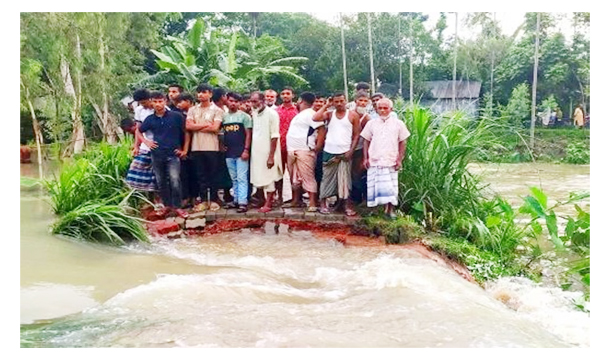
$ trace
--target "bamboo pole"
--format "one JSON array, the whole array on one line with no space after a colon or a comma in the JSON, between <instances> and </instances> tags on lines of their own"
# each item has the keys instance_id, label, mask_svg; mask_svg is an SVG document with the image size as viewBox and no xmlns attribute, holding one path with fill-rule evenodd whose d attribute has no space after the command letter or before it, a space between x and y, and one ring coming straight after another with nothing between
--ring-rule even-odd
<instances>
[{"instance_id":1,"label":"bamboo pole","mask_svg":"<svg viewBox=\"0 0 610 360\"><path fill-rule=\"evenodd\" d=\"M413 96L414 98L413 89L413 42L412 25L413 19L410 15L409 19L409 23L410 45L410 52L409 57L410 63L410 67L409 72L410 70L410 105L412 109L413 107Z\"/></svg>"},{"instance_id":2,"label":"bamboo pole","mask_svg":"<svg viewBox=\"0 0 610 360\"><path fill-rule=\"evenodd\" d=\"M490 90L490 102L492 105L492 109L493 107L493 94L494 76L494 72L495 52L496 40L497 36L496 31L496 14L494 11L493 16L493 20L494 32L492 49L491 68Z\"/></svg>"},{"instance_id":3,"label":"bamboo pole","mask_svg":"<svg viewBox=\"0 0 610 360\"><path fill-rule=\"evenodd\" d=\"M368 23L368 27L369 49L370 65L371 77L371 85L372 93L376 93L375 86L375 78L374 73L373 56L372 41L371 20L370 13L367 13Z\"/></svg>"},{"instance_id":4,"label":"bamboo pole","mask_svg":"<svg viewBox=\"0 0 610 360\"><path fill-rule=\"evenodd\" d=\"M342 13L339 13L341 32L342 50L343 70L344 84L345 98L349 100L349 95L347 77L346 60L345 45L344 32L344 28L342 18Z\"/></svg>"},{"instance_id":5,"label":"bamboo pole","mask_svg":"<svg viewBox=\"0 0 610 360\"><path fill-rule=\"evenodd\" d=\"M398 47L399 67L399 88L398 92L401 98L402 98L402 67L401 46L401 39L402 41L401 32L401 16L399 12L398 17Z\"/></svg>"},{"instance_id":6,"label":"bamboo pole","mask_svg":"<svg viewBox=\"0 0 610 360\"><path fill-rule=\"evenodd\" d=\"M457 110L456 103L456 86L457 64L457 53L458 35L457 30L458 32L458 14L459 13L455 12L455 29L454 50L454 57L453 78L453 90L452 99L453 111Z\"/></svg>"},{"instance_id":7,"label":"bamboo pole","mask_svg":"<svg viewBox=\"0 0 610 360\"><path fill-rule=\"evenodd\" d=\"M535 44L534 67L533 75L532 96L531 112L530 135L530 148L533 149L534 145L535 120L536 100L537 77L538 63L539 34L540 26L540 12L537 13L536 38Z\"/></svg>"}]
</instances>

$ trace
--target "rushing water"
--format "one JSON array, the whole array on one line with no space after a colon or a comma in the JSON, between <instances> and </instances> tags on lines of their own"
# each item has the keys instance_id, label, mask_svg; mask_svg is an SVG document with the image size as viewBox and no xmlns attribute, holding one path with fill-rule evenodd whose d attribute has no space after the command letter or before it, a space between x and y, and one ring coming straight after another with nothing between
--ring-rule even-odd
<instances>
[{"instance_id":1,"label":"rushing water","mask_svg":"<svg viewBox=\"0 0 610 360\"><path fill-rule=\"evenodd\" d=\"M175 240L153 239L151 243L116 248L80 242L51 235L47 230L53 219L45 199L37 189L21 189L21 346L26 347L560 347L589 346L589 319L587 314L575 310L571 302L580 294L538 285L523 279L501 279L482 288L466 281L452 271L408 249L397 247L346 247L333 240L298 231L288 232L281 226L279 236L270 227L265 232L245 230L206 237ZM565 177L577 176L588 184L583 171L561 165L551 165L564 168ZM557 179L556 175L539 178L546 185ZM505 170L513 174L526 164ZM491 179L501 193L502 183Z\"/></svg>"}]
</instances>

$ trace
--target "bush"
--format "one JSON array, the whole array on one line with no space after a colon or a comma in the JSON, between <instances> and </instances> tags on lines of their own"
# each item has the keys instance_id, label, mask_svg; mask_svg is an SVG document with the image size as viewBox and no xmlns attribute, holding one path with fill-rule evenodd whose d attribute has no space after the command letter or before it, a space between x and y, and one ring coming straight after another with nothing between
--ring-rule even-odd
<instances>
[{"instance_id":1,"label":"bush","mask_svg":"<svg viewBox=\"0 0 610 360\"><path fill-rule=\"evenodd\" d=\"M586 143L578 142L574 142L568 144L566 152L565 162L572 164L588 164L590 161L590 150Z\"/></svg>"}]
</instances>

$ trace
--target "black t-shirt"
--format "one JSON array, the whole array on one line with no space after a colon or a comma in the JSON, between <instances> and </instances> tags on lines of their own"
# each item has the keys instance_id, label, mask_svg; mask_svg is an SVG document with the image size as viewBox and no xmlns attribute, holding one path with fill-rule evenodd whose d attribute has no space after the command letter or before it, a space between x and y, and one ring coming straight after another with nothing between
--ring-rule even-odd
<instances>
[{"instance_id":1,"label":"black t-shirt","mask_svg":"<svg viewBox=\"0 0 610 360\"><path fill-rule=\"evenodd\" d=\"M227 149L225 154L227 158L235 158L240 157L245 147L246 131L245 133L246 128L251 129L252 127L252 120L249 115L241 111L238 111L234 113L225 113L223 116L224 143Z\"/></svg>"},{"instance_id":2,"label":"black t-shirt","mask_svg":"<svg viewBox=\"0 0 610 360\"><path fill-rule=\"evenodd\" d=\"M155 114L150 115L145 119L140 128L140 132L152 131L154 141L158 144L157 148L152 150L152 154L173 154L175 149L181 149L183 143L185 122L181 114L173 111L165 111L164 115L160 117Z\"/></svg>"}]
</instances>

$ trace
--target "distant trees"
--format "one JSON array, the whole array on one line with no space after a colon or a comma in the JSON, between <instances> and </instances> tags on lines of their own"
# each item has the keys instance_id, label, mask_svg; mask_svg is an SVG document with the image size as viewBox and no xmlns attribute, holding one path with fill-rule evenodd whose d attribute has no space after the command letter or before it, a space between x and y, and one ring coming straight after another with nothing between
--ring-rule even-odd
<instances>
[{"instance_id":1,"label":"distant trees","mask_svg":"<svg viewBox=\"0 0 610 360\"><path fill-rule=\"evenodd\" d=\"M31 125L37 141L67 142L66 154L82 151L86 138L94 137L114 142L120 132L117 128L119 118L126 115L126 110L119 102L120 98L131 93L135 87L146 86L162 89L171 82L178 82L190 90L202 81L240 91L291 85L298 91L308 90L325 94L343 89L340 29L305 13L262 13L21 13L21 92L22 114L31 120ZM453 67L452 43L448 41L446 15L442 12L436 24L428 24L429 19L423 13L373 13L371 19L376 86L391 95L397 94L400 85L412 82L415 101L425 94L424 80L451 80ZM481 97L486 94L487 113L499 115L499 106L508 107L515 90L523 84L531 87L533 67L535 13L528 13L519 29L509 36L500 33L500 21L490 13L471 13L461 16L476 34L473 40L461 39L458 44L457 79L482 81ZM556 28L558 14L542 13L537 98L541 101L552 96L565 114L569 114L578 102L588 108L590 90L589 13L570 13L574 36L569 39ZM349 88L359 81L370 81L367 20L366 13L343 16ZM403 86L402 96L409 98L409 86ZM408 70L413 66L412 80Z\"/></svg>"}]
</instances>

